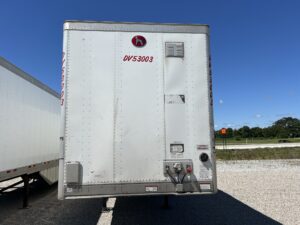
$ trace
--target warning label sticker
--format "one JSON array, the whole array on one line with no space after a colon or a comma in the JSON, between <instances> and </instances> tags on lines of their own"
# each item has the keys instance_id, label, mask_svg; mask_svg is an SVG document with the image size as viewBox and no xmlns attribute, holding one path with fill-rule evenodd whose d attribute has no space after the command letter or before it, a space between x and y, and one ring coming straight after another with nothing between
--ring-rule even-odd
<instances>
[{"instance_id":1,"label":"warning label sticker","mask_svg":"<svg viewBox=\"0 0 300 225\"><path fill-rule=\"evenodd\" d=\"M197 145L197 150L199 150L208 149L208 145L203 145L199 144L201 145Z\"/></svg>"},{"instance_id":2,"label":"warning label sticker","mask_svg":"<svg viewBox=\"0 0 300 225\"><path fill-rule=\"evenodd\" d=\"M165 95L165 103L168 104L184 104L185 102L185 95Z\"/></svg>"},{"instance_id":3,"label":"warning label sticker","mask_svg":"<svg viewBox=\"0 0 300 225\"><path fill-rule=\"evenodd\" d=\"M158 191L158 187L156 186L146 186L145 189L146 192L157 192Z\"/></svg>"},{"instance_id":4,"label":"warning label sticker","mask_svg":"<svg viewBox=\"0 0 300 225\"><path fill-rule=\"evenodd\" d=\"M207 168L203 166L203 168L201 165L200 170L199 178L202 180L211 180L212 178L212 172L211 168Z\"/></svg>"}]
</instances>

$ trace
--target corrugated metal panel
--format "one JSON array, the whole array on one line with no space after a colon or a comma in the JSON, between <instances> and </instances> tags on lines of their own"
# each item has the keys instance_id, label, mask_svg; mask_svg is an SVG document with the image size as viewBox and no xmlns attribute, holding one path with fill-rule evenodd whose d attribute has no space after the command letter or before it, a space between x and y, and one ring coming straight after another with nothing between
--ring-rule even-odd
<instances>
[{"instance_id":1,"label":"corrugated metal panel","mask_svg":"<svg viewBox=\"0 0 300 225\"><path fill-rule=\"evenodd\" d=\"M59 124L60 108L58 94L50 89L2 58L0 59L0 103L1 107L0 112L0 149L1 153L0 162L0 171L4 171L58 159L59 147L59 132L60 122Z\"/></svg>"},{"instance_id":2,"label":"corrugated metal panel","mask_svg":"<svg viewBox=\"0 0 300 225\"><path fill-rule=\"evenodd\" d=\"M92 193L83 193L81 187L95 185L96 194L104 194L97 188L104 184L138 184L166 182L170 182L169 178L164 173L164 160L191 160L193 167L193 180L199 182L215 182L213 150L210 133L213 128L211 121L210 108L209 55L207 43L208 37L207 33L179 33L166 32L156 33L148 32L141 28L138 33L134 32L118 32L119 27L111 24L114 32L101 31L102 27L94 27L93 23L87 23L83 31L64 30L67 37L64 43L64 49L67 49L65 86L66 97L64 107L65 113L62 118L65 124L64 139L65 164L69 162L78 162L82 167L82 179L76 188L63 186L64 179L60 181L60 188L64 190L66 197L81 191L80 195L88 195ZM182 43L178 57L166 57L166 43ZM147 44L138 48L131 42L137 34L147 39ZM171 153L170 146L176 144L182 145L185 151ZM210 156L210 160L202 163L198 157L205 152ZM134 185L129 192L134 193ZM125 24L129 30L132 25ZM94 28L97 32L88 30ZM112 189L110 194L116 193ZM153 29L147 26L148 31ZM206 148L197 148L204 145Z\"/></svg>"}]
</instances>

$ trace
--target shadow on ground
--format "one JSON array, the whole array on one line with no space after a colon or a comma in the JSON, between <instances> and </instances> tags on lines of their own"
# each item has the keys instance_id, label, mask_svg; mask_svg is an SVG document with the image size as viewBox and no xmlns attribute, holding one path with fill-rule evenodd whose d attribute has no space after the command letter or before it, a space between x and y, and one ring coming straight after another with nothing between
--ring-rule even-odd
<instances>
[{"instance_id":1,"label":"shadow on ground","mask_svg":"<svg viewBox=\"0 0 300 225\"><path fill-rule=\"evenodd\" d=\"M185 196L169 196L170 209L162 209L163 196L147 197L129 197L117 198L113 212L112 225L128 225L157 225L161 224L166 225L170 224L174 225L178 224L183 225L193 224L204 225L279 225L279 223L223 192L219 191L217 195ZM6 195L0 197L0 225L92 225L96 225L101 213L102 199L85 199L57 201L57 185L50 187L41 183L36 183L31 188L30 205L30 209L19 209L21 205L21 190L14 191Z\"/></svg>"},{"instance_id":2,"label":"shadow on ground","mask_svg":"<svg viewBox=\"0 0 300 225\"><path fill-rule=\"evenodd\" d=\"M157 225L161 224L166 225L170 224L174 225L178 224L183 225L189 224L202 225L277 225L282 224L268 217L248 206L222 191L219 191L216 195L186 196L170 196L169 201L170 209L162 209L161 206L164 198L159 196L153 197L137 197L117 198L113 214L112 225L118 225L126 224L135 225L153 225L153 224Z\"/></svg>"},{"instance_id":3,"label":"shadow on ground","mask_svg":"<svg viewBox=\"0 0 300 225\"><path fill-rule=\"evenodd\" d=\"M102 202L101 199L87 199L69 200L61 201L57 200L57 184L50 187L41 181L31 185L29 203L30 207L27 209L19 209L22 205L22 190L16 190L4 195L0 196L0 225L76 225L96 225L100 215Z\"/></svg>"}]
</instances>

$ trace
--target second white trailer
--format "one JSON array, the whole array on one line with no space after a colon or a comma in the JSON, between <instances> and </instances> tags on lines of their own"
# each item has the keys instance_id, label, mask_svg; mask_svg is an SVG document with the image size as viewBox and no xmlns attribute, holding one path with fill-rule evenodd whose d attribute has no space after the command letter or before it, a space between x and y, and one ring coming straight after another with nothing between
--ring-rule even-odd
<instances>
[{"instance_id":1,"label":"second white trailer","mask_svg":"<svg viewBox=\"0 0 300 225\"><path fill-rule=\"evenodd\" d=\"M57 181L58 175L59 139L60 105L59 94L0 56L0 151L0 182L13 178L40 172L40 174L49 184Z\"/></svg>"},{"instance_id":2,"label":"second white trailer","mask_svg":"<svg viewBox=\"0 0 300 225\"><path fill-rule=\"evenodd\" d=\"M63 73L62 86L62 113L61 148L59 182L59 198L97 197L165 194L196 194L213 193L217 192L212 106L212 97L208 26L201 25L123 23L84 22L68 21L64 25Z\"/></svg>"}]
</instances>

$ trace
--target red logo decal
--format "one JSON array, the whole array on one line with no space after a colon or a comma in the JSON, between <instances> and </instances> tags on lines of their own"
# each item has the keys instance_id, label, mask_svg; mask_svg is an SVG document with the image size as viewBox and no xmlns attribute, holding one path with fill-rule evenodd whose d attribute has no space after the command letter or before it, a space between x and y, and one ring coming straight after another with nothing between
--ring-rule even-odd
<instances>
[{"instance_id":1,"label":"red logo decal","mask_svg":"<svg viewBox=\"0 0 300 225\"><path fill-rule=\"evenodd\" d=\"M146 44L147 43L145 38L143 36L137 35L133 37L132 40L132 44L137 47L144 47Z\"/></svg>"}]
</instances>

